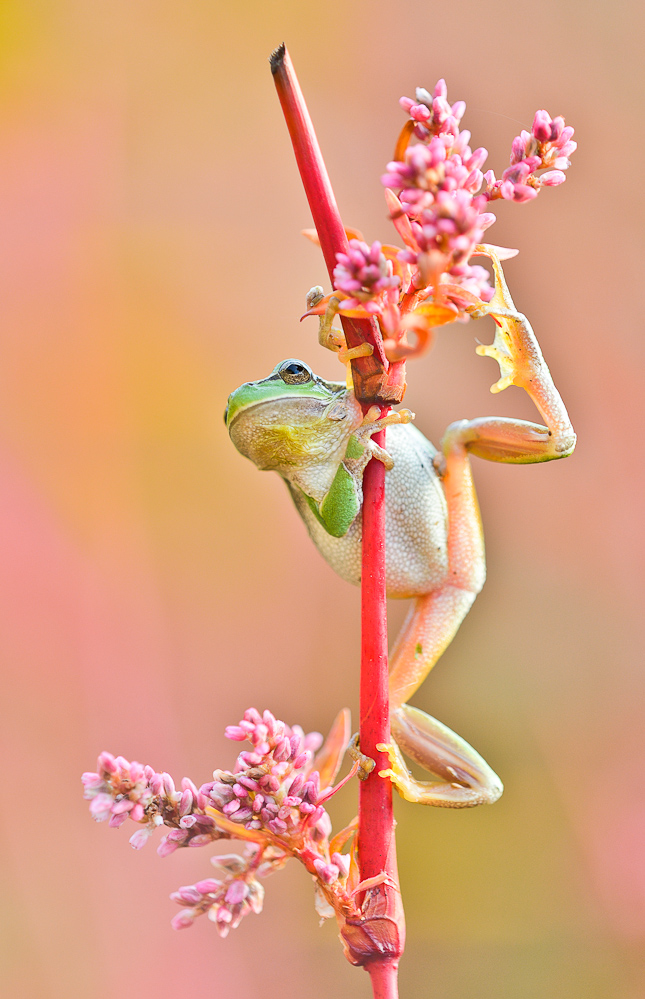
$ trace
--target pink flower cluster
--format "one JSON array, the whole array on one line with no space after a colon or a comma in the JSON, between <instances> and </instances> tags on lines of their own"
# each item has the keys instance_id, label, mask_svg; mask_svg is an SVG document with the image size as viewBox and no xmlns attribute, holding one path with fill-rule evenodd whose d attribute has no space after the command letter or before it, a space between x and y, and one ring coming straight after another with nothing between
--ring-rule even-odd
<instances>
[{"instance_id":1,"label":"pink flower cluster","mask_svg":"<svg viewBox=\"0 0 645 999\"><path fill-rule=\"evenodd\" d=\"M535 115L531 132L524 130L512 141L511 164L503 173L501 179L497 180L493 171L488 171L485 176L488 188L486 197L489 201L501 198L518 202L529 201L536 197L541 187L556 186L564 182L566 178L564 172L570 165L569 157L578 146L572 139L574 128L565 125L564 119L560 116L552 119L545 110L538 110ZM545 174L535 174L539 170L546 170Z\"/></svg>"},{"instance_id":2,"label":"pink flower cluster","mask_svg":"<svg viewBox=\"0 0 645 999\"><path fill-rule=\"evenodd\" d=\"M174 929L183 929L192 926L197 917L205 914L213 921L220 936L225 938L231 929L235 929L244 917L251 912L258 914L263 910L264 888L258 879L272 873L274 866L268 860L261 864L257 863L260 848L255 845L246 845L243 856L232 854L213 857L211 861L220 877L204 879L193 885L182 886L169 897L184 908L170 921Z\"/></svg>"},{"instance_id":3,"label":"pink flower cluster","mask_svg":"<svg viewBox=\"0 0 645 999\"><path fill-rule=\"evenodd\" d=\"M251 707L237 725L226 728L227 737L236 741L249 740L253 750L240 752L233 771L215 770L211 781L198 788L190 779L184 778L178 791L170 775L105 752L98 757L97 772L83 773L84 796L90 800L90 814L98 821L108 820L111 827L120 827L128 818L140 826L130 839L131 846L139 850L158 826L171 827L156 851L165 857L180 847L207 845L219 839L244 838L246 854L212 858L221 876L180 888L171 897L185 908L172 920L175 928L191 926L196 916L207 913L223 937L249 912L261 911L264 891L258 880L284 865L294 855L306 866L333 909L335 901L346 908L352 904L344 889L349 869L348 858L330 850L331 821L321 801L330 796L333 788L321 788L320 773L314 767L314 754L320 747L323 739L318 732L306 735L299 726L290 727L267 711L261 714ZM345 746L341 743L332 748L334 774Z\"/></svg>"},{"instance_id":4,"label":"pink flower cluster","mask_svg":"<svg viewBox=\"0 0 645 999\"><path fill-rule=\"evenodd\" d=\"M415 90L416 101L406 97L401 98L399 102L403 110L407 112L414 123L414 133L418 139L425 141L436 135L451 135L456 137L459 133L459 123L465 112L466 106L464 102L460 101L451 106L447 100L447 87L445 82L442 78L436 85L432 95L422 87Z\"/></svg>"},{"instance_id":5,"label":"pink flower cluster","mask_svg":"<svg viewBox=\"0 0 645 999\"><path fill-rule=\"evenodd\" d=\"M440 282L463 286L486 302L494 295L485 268L470 268L469 260L484 232L495 220L495 216L482 211L488 199L481 193L484 177L481 169L489 155L483 147L472 150L469 144L471 132L459 130L459 123L465 111L464 101L448 104L445 80L439 80L431 96L423 87L416 90L416 103L407 97L399 101L414 122L414 134L420 142L405 149L403 159L390 162L381 180L387 188L398 193L401 213L411 221L411 228L397 226L408 247L399 254L399 260L412 266L412 283L418 290L431 285L436 287Z\"/></svg>"},{"instance_id":6,"label":"pink flower cluster","mask_svg":"<svg viewBox=\"0 0 645 999\"><path fill-rule=\"evenodd\" d=\"M266 710L262 716L251 707L237 726L227 726L226 737L239 741L249 739L255 751L240 753L234 772L214 771L214 782L203 785L202 791L208 795L215 808L231 821L251 830L265 829L276 836L289 838L301 833L303 824L313 826L326 815L325 809L317 804L320 788L319 774L312 770L313 755L323 742L320 733L310 733L307 737L298 725L291 729Z\"/></svg>"},{"instance_id":7,"label":"pink flower cluster","mask_svg":"<svg viewBox=\"0 0 645 999\"><path fill-rule=\"evenodd\" d=\"M349 253L337 253L338 263L333 272L334 286L348 295L349 299L344 302L344 308L349 309L363 306L369 312L379 312L379 306L375 300L383 291L394 295L394 300L398 298L397 290L401 282L400 277L393 275L393 265L383 254L381 243L376 241L370 246L358 239L351 239L349 245Z\"/></svg>"},{"instance_id":8,"label":"pink flower cluster","mask_svg":"<svg viewBox=\"0 0 645 999\"><path fill-rule=\"evenodd\" d=\"M83 773L84 797L90 800L90 813L97 822L109 820L109 827L118 828L129 818L141 826L130 838L131 845L136 849L142 848L157 827L163 824L173 828L157 849L160 856L168 855L181 846L202 846L224 835L215 827L215 822L204 810L208 803L207 797L199 791L189 778L183 778L180 791L176 790L173 779L166 773L158 773L149 766L144 766L135 761L131 763L123 757L104 752L98 757L97 772Z\"/></svg>"},{"instance_id":9,"label":"pink flower cluster","mask_svg":"<svg viewBox=\"0 0 645 999\"><path fill-rule=\"evenodd\" d=\"M351 239L348 253L338 253L332 282L340 300L340 314L374 316L380 324L386 355L393 361L419 352L431 342L432 327L455 319L465 321L470 317L469 311L491 301L494 292L487 269L469 263L486 229L496 221L495 215L484 210L488 202L499 199L523 202L533 199L541 188L561 184L576 144L572 141L573 129L565 126L563 117L550 118L546 111L536 112L531 132L524 131L513 141L510 165L498 181L492 171L482 172L488 153L483 147L470 149L470 131L459 131L466 105L462 100L450 105L444 80L439 80L432 93L418 87L415 99L405 97L399 102L409 116L397 143L395 157L382 177L392 220L405 245L403 249ZM323 314L332 296L328 296L307 314ZM407 344L406 333L411 329L420 338L416 348Z\"/></svg>"}]
</instances>

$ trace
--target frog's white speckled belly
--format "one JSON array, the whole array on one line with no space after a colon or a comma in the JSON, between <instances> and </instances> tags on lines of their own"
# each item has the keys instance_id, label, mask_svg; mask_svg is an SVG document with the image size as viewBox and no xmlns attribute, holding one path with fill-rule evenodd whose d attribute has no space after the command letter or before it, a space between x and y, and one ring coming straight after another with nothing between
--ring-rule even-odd
<instances>
[{"instance_id":1,"label":"frog's white speckled belly","mask_svg":"<svg viewBox=\"0 0 645 999\"><path fill-rule=\"evenodd\" d=\"M386 569L388 597L410 597L427 593L439 586L445 578L447 571L447 507L441 483L432 463L437 450L412 424L388 427L386 449L394 461L394 468L387 472L385 481L386 513ZM359 585L361 572L361 516L357 517L345 536L338 538L331 537L316 519L302 495L297 490L289 489L313 541L330 566L346 581Z\"/></svg>"}]
</instances>

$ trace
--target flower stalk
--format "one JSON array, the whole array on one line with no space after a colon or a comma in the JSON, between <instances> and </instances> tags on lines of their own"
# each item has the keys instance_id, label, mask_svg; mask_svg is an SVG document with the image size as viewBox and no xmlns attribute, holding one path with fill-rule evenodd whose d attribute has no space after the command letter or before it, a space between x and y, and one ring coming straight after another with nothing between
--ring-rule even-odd
<instances>
[{"instance_id":1,"label":"flower stalk","mask_svg":"<svg viewBox=\"0 0 645 999\"><path fill-rule=\"evenodd\" d=\"M297 163L329 275L332 280L338 253L348 253L349 245L312 122L289 55L283 44L271 54L270 64L277 92L290 135ZM405 388L403 369L396 369L394 379L388 376L389 364L383 351L382 338L373 318L354 318L340 315L348 348L355 348L367 342L374 350L370 356L358 357L352 360L352 373L355 396L366 408L376 402L385 405L396 404L402 400Z\"/></svg>"},{"instance_id":2,"label":"flower stalk","mask_svg":"<svg viewBox=\"0 0 645 999\"><path fill-rule=\"evenodd\" d=\"M359 787L358 861L361 883L367 886L356 898L362 914L357 920L348 920L341 933L352 963L361 964L370 972L375 999L391 999L397 995L397 962L403 950L405 931L397 873L391 783L378 776L378 771L387 767L387 758L375 746L389 742L388 651L385 576L385 469L383 463L372 459L363 476L361 660L359 745L362 752L377 764ZM332 283L340 254L348 254L350 249L312 123L290 59L283 45L271 55L271 68L323 254ZM352 360L353 391L365 410L375 403L381 404L383 417L390 403L400 401L404 390L404 364L390 365L384 354L380 332L372 318L355 319L340 315L349 348L366 341L375 348L372 356ZM385 448L385 430L372 439ZM390 366L396 374L393 384L387 378Z\"/></svg>"}]
</instances>

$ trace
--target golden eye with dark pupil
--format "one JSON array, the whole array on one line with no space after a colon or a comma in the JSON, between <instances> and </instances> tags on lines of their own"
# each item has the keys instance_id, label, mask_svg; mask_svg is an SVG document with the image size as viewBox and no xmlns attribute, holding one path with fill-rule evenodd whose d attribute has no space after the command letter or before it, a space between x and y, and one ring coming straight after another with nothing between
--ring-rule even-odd
<instances>
[{"instance_id":1,"label":"golden eye with dark pupil","mask_svg":"<svg viewBox=\"0 0 645 999\"><path fill-rule=\"evenodd\" d=\"M288 361L280 368L278 373L283 381L287 384L302 384L308 382L313 378L311 372L303 363L296 361Z\"/></svg>"}]
</instances>

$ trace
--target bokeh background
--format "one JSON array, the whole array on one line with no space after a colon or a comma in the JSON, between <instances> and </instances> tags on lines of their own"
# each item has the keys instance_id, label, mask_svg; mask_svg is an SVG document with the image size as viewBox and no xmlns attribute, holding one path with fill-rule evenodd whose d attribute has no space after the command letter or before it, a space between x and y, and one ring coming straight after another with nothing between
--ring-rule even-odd
<instances>
[{"instance_id":1,"label":"bokeh background","mask_svg":"<svg viewBox=\"0 0 645 999\"><path fill-rule=\"evenodd\" d=\"M170 931L170 890L209 875L208 851L182 851L167 859L129 849L127 833L91 823L78 778L104 748L202 782L236 755L222 732L251 703L310 729L325 729L341 705L357 706L358 592L337 579L314 551L278 477L259 474L230 444L221 418L229 391L289 356L301 356L328 378L341 374L336 359L317 348L315 321L299 324L307 288L326 278L319 252L298 234L310 221L267 65L269 51L286 39L308 99L344 218L371 238L392 239L379 179L403 119L397 98L446 76L450 98L468 101L466 125L500 174L515 136L541 106L574 124L580 145L566 184L525 206L501 205L492 241L522 249L506 269L516 302L531 318L580 438L568 461L527 468L476 463L489 556L489 581L463 628L415 701L470 739L503 777L507 791L497 806L459 813L399 804L399 850L410 942L401 969L402 995L450 999L579 999L645 997L645 773L642 580L643 536L641 245L641 4L470 2L294 2L4 0L0 6L0 478L0 579L2 834L2 995L24 999L113 999L124 994L254 996L264 991L310 997L370 994L368 977L343 962L333 924L317 927L309 878L294 865L267 883L266 908L222 942L206 919L184 934ZM474 338L492 339L486 322L441 330L433 353L410 367L408 398L420 428L436 441L451 420L495 413L531 416L531 405L517 389L490 396L497 368L474 354ZM354 788L333 806L338 823L352 817Z\"/></svg>"}]
</instances>

